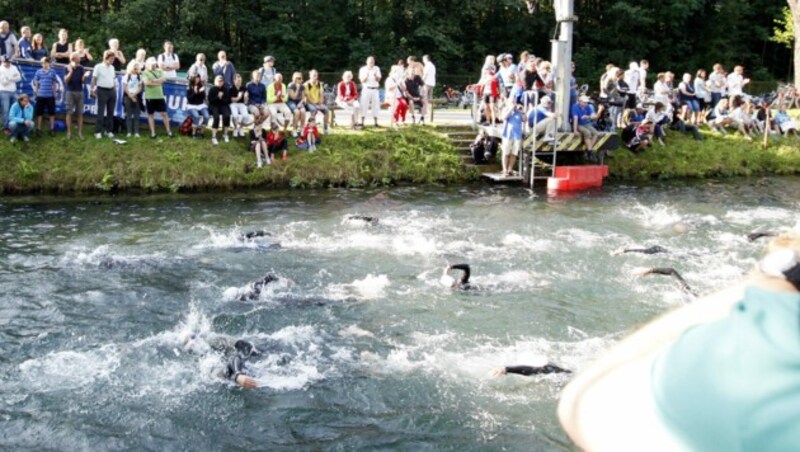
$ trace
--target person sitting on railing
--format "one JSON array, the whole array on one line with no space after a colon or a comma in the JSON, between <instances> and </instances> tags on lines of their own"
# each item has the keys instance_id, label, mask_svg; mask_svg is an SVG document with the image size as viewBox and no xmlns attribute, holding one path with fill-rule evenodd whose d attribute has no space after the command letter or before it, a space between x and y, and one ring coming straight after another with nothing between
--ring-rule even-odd
<instances>
[{"instance_id":1,"label":"person sitting on railing","mask_svg":"<svg viewBox=\"0 0 800 452\"><path fill-rule=\"evenodd\" d=\"M532 109L528 115L528 123L529 127L533 127L533 133L538 137L545 135L543 141L550 142L555 140L557 117L552 110L553 102L549 96L545 96L540 99L540 103L536 108Z\"/></svg>"},{"instance_id":2,"label":"person sitting on railing","mask_svg":"<svg viewBox=\"0 0 800 452\"><path fill-rule=\"evenodd\" d=\"M292 119L292 113L286 104L288 94L286 84L284 83L282 73L275 74L273 83L267 89L267 102L273 124L281 124L278 119L282 120L283 133L287 135L289 125Z\"/></svg>"},{"instance_id":3,"label":"person sitting on railing","mask_svg":"<svg viewBox=\"0 0 800 452\"><path fill-rule=\"evenodd\" d=\"M346 112L350 113L351 123L351 127L355 130L358 124L358 117L361 106L358 99L359 99L357 87L353 79L353 75L352 71L345 71L342 76L342 80L338 83L336 93L337 91L336 102L337 106ZM376 91L376 89L368 88L372 91ZM375 120L377 125L377 117Z\"/></svg>"},{"instance_id":4,"label":"person sitting on railing","mask_svg":"<svg viewBox=\"0 0 800 452\"><path fill-rule=\"evenodd\" d=\"M192 137L196 138L203 135L205 127L209 120L209 113L206 101L207 93L205 85L199 75L195 75L191 78L187 88L186 101L186 111L192 118Z\"/></svg>"},{"instance_id":5,"label":"person sitting on railing","mask_svg":"<svg viewBox=\"0 0 800 452\"><path fill-rule=\"evenodd\" d=\"M553 96L554 76L552 72L552 64L548 61L543 61L537 66L536 78L534 84L540 99L546 96Z\"/></svg>"},{"instance_id":6,"label":"person sitting on railing","mask_svg":"<svg viewBox=\"0 0 800 452\"><path fill-rule=\"evenodd\" d=\"M325 102L323 85L319 79L319 74L317 70L313 69L309 72L309 80L304 83L307 105L311 119L319 112L323 114L323 133L327 134L329 125L331 121L332 113Z\"/></svg>"},{"instance_id":7,"label":"person sitting on railing","mask_svg":"<svg viewBox=\"0 0 800 452\"><path fill-rule=\"evenodd\" d=\"M259 70L254 70L251 74L251 81L246 84L248 112L254 116L254 124L261 124L269 118L269 112L266 106L267 95L265 86L259 82Z\"/></svg>"},{"instance_id":8,"label":"person sitting on railing","mask_svg":"<svg viewBox=\"0 0 800 452\"><path fill-rule=\"evenodd\" d=\"M243 129L250 121L250 115L245 104L247 92L242 79L241 75L237 73L234 77L234 85L230 90L231 102L230 106L231 112L231 120L233 128L233 137L245 137L245 133Z\"/></svg>"},{"instance_id":9,"label":"person sitting on railing","mask_svg":"<svg viewBox=\"0 0 800 452\"><path fill-rule=\"evenodd\" d=\"M34 110L30 104L30 100L27 94L21 94L15 103L10 107L8 127L11 132L10 141L12 143L21 138L25 142L29 141L30 134L33 130L34 126L33 120Z\"/></svg>"},{"instance_id":10,"label":"person sitting on railing","mask_svg":"<svg viewBox=\"0 0 800 452\"><path fill-rule=\"evenodd\" d=\"M592 125L592 121L596 120L599 116L595 111L594 106L589 103L589 96L583 95L578 97L578 102L571 108L572 125L573 133L578 136L582 136L584 143L586 147L585 158L590 161L594 160L593 155L593 148L600 136L600 132L595 129Z\"/></svg>"},{"instance_id":11,"label":"person sitting on railing","mask_svg":"<svg viewBox=\"0 0 800 452\"><path fill-rule=\"evenodd\" d=\"M796 137L798 134L798 124L796 120L791 118L787 112L785 103L779 106L778 112L774 114L773 123L777 132L787 136L792 132Z\"/></svg>"},{"instance_id":12,"label":"person sitting on railing","mask_svg":"<svg viewBox=\"0 0 800 452\"><path fill-rule=\"evenodd\" d=\"M216 137L220 126L220 117L222 121L223 136L224 142L229 143L229 137L230 120L231 112L230 108L231 98L231 93L230 88L226 87L223 75L217 75L214 80L214 85L208 91L208 98L209 110L212 120L212 144L217 145L218 141Z\"/></svg>"}]
</instances>

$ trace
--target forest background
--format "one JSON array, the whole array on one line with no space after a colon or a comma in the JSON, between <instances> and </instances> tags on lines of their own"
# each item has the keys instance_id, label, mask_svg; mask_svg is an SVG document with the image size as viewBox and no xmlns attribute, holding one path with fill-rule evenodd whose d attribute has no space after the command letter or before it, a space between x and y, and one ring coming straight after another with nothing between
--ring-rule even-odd
<instances>
[{"instance_id":1,"label":"forest background","mask_svg":"<svg viewBox=\"0 0 800 452\"><path fill-rule=\"evenodd\" d=\"M163 40L172 40L185 71L199 51L207 54L209 63L215 61L216 50L226 50L241 74L260 66L264 55L276 56L278 69L284 72L313 69L334 73L361 67L367 55L376 55L379 65L388 68L394 60L410 55L430 54L437 66L440 81L458 86L476 81L485 55L528 50L548 60L556 26L551 1L542 0L538 13L529 14L525 2L516 0L73 0L0 0L0 6L16 34L23 24L44 35L50 47L59 28L68 28L71 42L81 36L97 57L110 37L118 38L127 57L132 58L137 48L146 48L149 55L161 52ZM773 40L778 21L785 17L786 1L773 0L576 0L575 9L579 20L575 29L574 57L579 81L595 81L608 62L627 67L628 62L646 58L651 62L651 71L692 72L720 62L730 69L736 64L743 64L751 80L768 81L792 79L792 46Z\"/></svg>"}]
</instances>

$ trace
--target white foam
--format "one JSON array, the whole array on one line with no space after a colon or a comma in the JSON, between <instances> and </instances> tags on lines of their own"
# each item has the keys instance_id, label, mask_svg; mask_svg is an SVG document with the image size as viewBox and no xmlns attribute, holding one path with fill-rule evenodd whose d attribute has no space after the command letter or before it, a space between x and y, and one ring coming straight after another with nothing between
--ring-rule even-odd
<instances>
[{"instance_id":1,"label":"white foam","mask_svg":"<svg viewBox=\"0 0 800 452\"><path fill-rule=\"evenodd\" d=\"M375 337L373 333L369 331L363 329L354 324L342 329L338 332L339 336L344 337Z\"/></svg>"},{"instance_id":2,"label":"white foam","mask_svg":"<svg viewBox=\"0 0 800 452\"><path fill-rule=\"evenodd\" d=\"M783 223L787 225L796 220L796 211L774 207L756 207L756 208L744 210L734 210L728 211L725 215L725 219L733 223L743 225L761 224L770 221Z\"/></svg>"},{"instance_id":3,"label":"white foam","mask_svg":"<svg viewBox=\"0 0 800 452\"><path fill-rule=\"evenodd\" d=\"M344 300L350 298L355 298L365 300L372 300L384 297L386 288L391 284L389 278L384 274L376 275L368 274L365 278L344 284L332 284L326 287L326 296L338 300Z\"/></svg>"}]
</instances>

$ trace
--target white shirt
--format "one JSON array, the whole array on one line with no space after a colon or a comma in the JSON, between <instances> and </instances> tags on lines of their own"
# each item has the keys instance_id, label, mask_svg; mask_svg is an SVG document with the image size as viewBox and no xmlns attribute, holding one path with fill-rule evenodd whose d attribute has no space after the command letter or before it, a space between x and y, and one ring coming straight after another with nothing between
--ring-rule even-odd
<instances>
[{"instance_id":1,"label":"white shirt","mask_svg":"<svg viewBox=\"0 0 800 452\"><path fill-rule=\"evenodd\" d=\"M424 64L423 80L425 85L433 88L436 84L436 66L431 62L429 61Z\"/></svg>"},{"instance_id":2,"label":"white shirt","mask_svg":"<svg viewBox=\"0 0 800 452\"><path fill-rule=\"evenodd\" d=\"M640 67L638 71L639 71L639 77L640 87L641 91L646 89L646 84L647 70L641 67Z\"/></svg>"},{"instance_id":3,"label":"white shirt","mask_svg":"<svg viewBox=\"0 0 800 452\"><path fill-rule=\"evenodd\" d=\"M744 79L742 75L741 75L734 72L729 74L727 78L727 82L728 92L730 96L739 95L743 95L743 81Z\"/></svg>"},{"instance_id":4,"label":"white shirt","mask_svg":"<svg viewBox=\"0 0 800 452\"><path fill-rule=\"evenodd\" d=\"M694 86L696 97L710 102L710 94L706 87L706 81L699 77L694 78Z\"/></svg>"},{"instance_id":5,"label":"white shirt","mask_svg":"<svg viewBox=\"0 0 800 452\"><path fill-rule=\"evenodd\" d=\"M721 74L717 72L714 72L709 75L709 79L710 85L709 91L713 93L717 93L721 94L724 92L727 82L725 77Z\"/></svg>"},{"instance_id":6,"label":"white shirt","mask_svg":"<svg viewBox=\"0 0 800 452\"><path fill-rule=\"evenodd\" d=\"M371 68L365 65L359 69L359 77L364 87L373 88L380 88L379 80L381 76L380 70L378 66L374 66Z\"/></svg>"},{"instance_id":7,"label":"white shirt","mask_svg":"<svg viewBox=\"0 0 800 452\"><path fill-rule=\"evenodd\" d=\"M113 65L107 65L104 63L100 63L95 66L92 75L93 78L96 82L96 86L102 88L115 88L116 78L116 73L114 69Z\"/></svg>"},{"instance_id":8,"label":"white shirt","mask_svg":"<svg viewBox=\"0 0 800 452\"><path fill-rule=\"evenodd\" d=\"M624 77L624 81L628 84L630 93L637 93L639 86L639 80L640 74L638 69L630 69L625 72Z\"/></svg>"},{"instance_id":9,"label":"white shirt","mask_svg":"<svg viewBox=\"0 0 800 452\"><path fill-rule=\"evenodd\" d=\"M199 75L205 84L208 80L208 73L206 65L203 63L199 63L195 62L190 68L187 75L192 76Z\"/></svg>"},{"instance_id":10,"label":"white shirt","mask_svg":"<svg viewBox=\"0 0 800 452\"><path fill-rule=\"evenodd\" d=\"M163 70L166 77L171 78L177 77L177 73L176 70L167 70L166 67L167 65L171 66L175 65L179 65L179 59L178 55L174 53L170 55L165 54L167 53L163 53L158 56L157 60L159 68Z\"/></svg>"},{"instance_id":11,"label":"white shirt","mask_svg":"<svg viewBox=\"0 0 800 452\"><path fill-rule=\"evenodd\" d=\"M18 44L18 42L13 32L9 31L7 37L5 41L6 49L6 55L10 58L15 56L16 49Z\"/></svg>"},{"instance_id":12,"label":"white shirt","mask_svg":"<svg viewBox=\"0 0 800 452\"><path fill-rule=\"evenodd\" d=\"M513 87L516 80L517 73L516 69L516 65L509 65L506 67L500 67L499 74L502 79L503 85L507 88Z\"/></svg>"},{"instance_id":13,"label":"white shirt","mask_svg":"<svg viewBox=\"0 0 800 452\"><path fill-rule=\"evenodd\" d=\"M21 75L19 71L15 65L11 65L7 68L4 64L0 64L0 91L5 92L11 92L16 93L16 83L21 80Z\"/></svg>"}]
</instances>

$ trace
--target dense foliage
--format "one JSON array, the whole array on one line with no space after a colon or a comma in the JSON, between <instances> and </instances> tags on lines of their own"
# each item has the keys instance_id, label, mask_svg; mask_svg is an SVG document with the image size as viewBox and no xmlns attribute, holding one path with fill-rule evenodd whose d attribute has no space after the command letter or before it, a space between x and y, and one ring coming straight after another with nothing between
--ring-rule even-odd
<instances>
[{"instance_id":1,"label":"dense foliage","mask_svg":"<svg viewBox=\"0 0 800 452\"><path fill-rule=\"evenodd\" d=\"M527 49L547 57L555 26L551 2L543 0L539 13L530 16L522 0L197 0L0 0L0 7L15 30L24 24L44 33L50 45L60 27L69 28L72 40L82 36L93 50L103 48L108 37L118 37L126 54L132 55L139 46L158 53L165 38L173 40L186 68L195 52L213 53L219 49L227 49L240 72L260 66L260 59L268 54L277 56L279 70L312 69L335 72L359 66L369 53L378 56L380 66L389 67L391 59L413 54L431 53L445 81L462 84L477 76L484 54ZM725 65L744 64L753 80L786 79L790 72L791 50L770 40L775 19L781 17L786 2L771 0L576 0L577 23L575 53L579 76L594 79L608 61L624 65L632 59L649 58L653 70L693 71L720 61Z\"/></svg>"}]
</instances>

